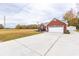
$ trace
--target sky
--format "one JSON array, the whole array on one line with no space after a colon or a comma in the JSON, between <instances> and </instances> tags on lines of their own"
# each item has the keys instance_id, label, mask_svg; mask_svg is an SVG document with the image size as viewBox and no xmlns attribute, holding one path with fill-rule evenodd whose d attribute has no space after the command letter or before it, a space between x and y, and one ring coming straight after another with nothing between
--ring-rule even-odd
<instances>
[{"instance_id":1,"label":"sky","mask_svg":"<svg viewBox=\"0 0 79 59\"><path fill-rule=\"evenodd\" d=\"M76 4L74 3L0 3L0 24L4 24L4 15L6 18L6 27L14 27L18 24L28 25L29 24L37 24L41 23L50 22L53 18L57 18L58 19L63 20L63 16L65 12L70 10L71 8L75 10L76 10Z\"/></svg>"}]
</instances>

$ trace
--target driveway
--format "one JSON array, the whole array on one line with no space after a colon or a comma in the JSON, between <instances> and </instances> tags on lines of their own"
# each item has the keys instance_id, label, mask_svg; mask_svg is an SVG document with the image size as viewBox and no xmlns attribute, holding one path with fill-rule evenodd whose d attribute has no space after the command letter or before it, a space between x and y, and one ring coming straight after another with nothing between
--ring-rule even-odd
<instances>
[{"instance_id":1,"label":"driveway","mask_svg":"<svg viewBox=\"0 0 79 59\"><path fill-rule=\"evenodd\" d=\"M63 55L67 56L72 55L70 56L75 55L79 55L79 45L78 47L79 43L79 35L78 37L79 33L75 32L71 32L71 34L67 34L57 33L46 32L46 33L39 34L31 36L18 39L5 42L0 43L0 55L6 56L4 55L8 56L6 55L11 56L9 55L14 56L63 56Z\"/></svg>"}]
</instances>

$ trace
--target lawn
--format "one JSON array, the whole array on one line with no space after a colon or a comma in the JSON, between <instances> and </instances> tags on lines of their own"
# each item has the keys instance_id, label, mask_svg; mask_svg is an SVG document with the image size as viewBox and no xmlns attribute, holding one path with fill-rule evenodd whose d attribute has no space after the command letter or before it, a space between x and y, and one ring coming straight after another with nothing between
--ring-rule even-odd
<instances>
[{"instance_id":1,"label":"lawn","mask_svg":"<svg viewBox=\"0 0 79 59\"><path fill-rule=\"evenodd\" d=\"M76 30L76 32L79 32L79 30Z\"/></svg>"},{"instance_id":2,"label":"lawn","mask_svg":"<svg viewBox=\"0 0 79 59\"><path fill-rule=\"evenodd\" d=\"M40 33L35 30L37 29L0 29L0 40L1 42L11 40L23 37L29 36L37 34L38 34Z\"/></svg>"}]
</instances>

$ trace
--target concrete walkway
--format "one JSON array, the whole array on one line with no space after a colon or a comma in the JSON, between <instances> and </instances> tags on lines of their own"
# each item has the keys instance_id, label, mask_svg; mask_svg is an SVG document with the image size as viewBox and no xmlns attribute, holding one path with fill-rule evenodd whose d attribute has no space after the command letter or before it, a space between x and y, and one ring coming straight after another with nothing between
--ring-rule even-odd
<instances>
[{"instance_id":1,"label":"concrete walkway","mask_svg":"<svg viewBox=\"0 0 79 59\"><path fill-rule=\"evenodd\" d=\"M11 56L9 55L14 56L64 56L62 55L66 56L79 55L79 45L78 47L79 43L79 35L78 37L79 33L75 32L73 32L70 34L55 33L50 33L46 32L48 33L44 33L36 35L31 36L18 39L5 42L0 43L0 56Z\"/></svg>"}]
</instances>

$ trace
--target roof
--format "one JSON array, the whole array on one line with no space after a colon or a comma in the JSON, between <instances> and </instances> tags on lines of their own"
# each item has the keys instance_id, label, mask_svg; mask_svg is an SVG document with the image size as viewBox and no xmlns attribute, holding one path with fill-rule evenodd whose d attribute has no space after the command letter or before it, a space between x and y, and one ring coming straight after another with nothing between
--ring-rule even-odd
<instances>
[{"instance_id":1,"label":"roof","mask_svg":"<svg viewBox=\"0 0 79 59\"><path fill-rule=\"evenodd\" d=\"M47 26L59 26L66 25L66 23L59 20L55 18L53 20L49 22Z\"/></svg>"}]
</instances>

